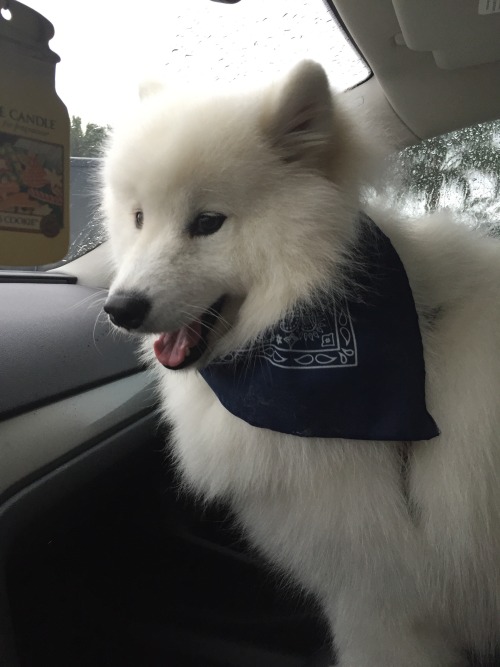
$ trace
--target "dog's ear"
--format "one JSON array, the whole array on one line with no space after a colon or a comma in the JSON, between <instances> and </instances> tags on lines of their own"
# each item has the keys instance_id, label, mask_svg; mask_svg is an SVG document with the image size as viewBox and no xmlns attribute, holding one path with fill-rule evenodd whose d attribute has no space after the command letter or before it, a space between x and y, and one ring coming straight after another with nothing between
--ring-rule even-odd
<instances>
[{"instance_id":1,"label":"dog's ear","mask_svg":"<svg viewBox=\"0 0 500 667\"><path fill-rule=\"evenodd\" d=\"M319 64L306 60L298 64L291 72L278 92L271 109L266 109L264 120L266 134L268 138L286 162L305 161L310 164L322 162L332 137L333 119L333 102L328 80L325 72Z\"/></svg>"}]
</instances>

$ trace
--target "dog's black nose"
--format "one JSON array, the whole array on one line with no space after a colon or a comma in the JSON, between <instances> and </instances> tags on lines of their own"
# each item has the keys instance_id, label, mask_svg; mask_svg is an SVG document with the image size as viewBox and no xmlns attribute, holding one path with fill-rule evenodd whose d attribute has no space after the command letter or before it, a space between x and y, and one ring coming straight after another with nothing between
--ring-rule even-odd
<instances>
[{"instance_id":1,"label":"dog's black nose","mask_svg":"<svg viewBox=\"0 0 500 667\"><path fill-rule=\"evenodd\" d=\"M136 329L140 327L151 307L149 300L144 295L136 294L117 293L109 296L104 305L103 309L109 315L110 319L115 325L128 329Z\"/></svg>"}]
</instances>

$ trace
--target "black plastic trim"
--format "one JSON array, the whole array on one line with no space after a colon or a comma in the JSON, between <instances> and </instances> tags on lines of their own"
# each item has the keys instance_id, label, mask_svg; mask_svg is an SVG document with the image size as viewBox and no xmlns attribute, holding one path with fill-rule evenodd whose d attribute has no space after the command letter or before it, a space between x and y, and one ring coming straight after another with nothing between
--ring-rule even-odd
<instances>
[{"instance_id":1,"label":"black plastic trim","mask_svg":"<svg viewBox=\"0 0 500 667\"><path fill-rule=\"evenodd\" d=\"M59 273L30 271L0 270L0 283L52 283L77 284L77 277L63 273Z\"/></svg>"}]
</instances>

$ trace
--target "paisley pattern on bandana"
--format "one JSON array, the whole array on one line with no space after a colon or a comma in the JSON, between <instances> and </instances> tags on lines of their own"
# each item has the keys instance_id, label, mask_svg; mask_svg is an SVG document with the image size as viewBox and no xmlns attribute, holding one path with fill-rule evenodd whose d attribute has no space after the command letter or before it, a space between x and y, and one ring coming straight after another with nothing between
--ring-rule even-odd
<instances>
[{"instance_id":1,"label":"paisley pattern on bandana","mask_svg":"<svg viewBox=\"0 0 500 667\"><path fill-rule=\"evenodd\" d=\"M301 315L293 314L283 319L272 332L262 334L250 348L239 350L216 360L212 364L230 364L246 355L255 355L261 357L274 366L281 368L299 370L311 370L316 368L357 367L357 355L355 334L346 298L338 305L332 304L330 312L310 310Z\"/></svg>"},{"instance_id":2,"label":"paisley pattern on bandana","mask_svg":"<svg viewBox=\"0 0 500 667\"><path fill-rule=\"evenodd\" d=\"M258 337L251 346L216 359L200 372L226 410L254 426L305 437L316 437L398 441L427 440L439 435L439 429L425 407L425 372L422 343L415 305L404 267L389 240L365 214L359 214L358 258L354 265L364 268L351 276L354 287L347 296L325 299L313 306L300 307Z\"/></svg>"}]
</instances>

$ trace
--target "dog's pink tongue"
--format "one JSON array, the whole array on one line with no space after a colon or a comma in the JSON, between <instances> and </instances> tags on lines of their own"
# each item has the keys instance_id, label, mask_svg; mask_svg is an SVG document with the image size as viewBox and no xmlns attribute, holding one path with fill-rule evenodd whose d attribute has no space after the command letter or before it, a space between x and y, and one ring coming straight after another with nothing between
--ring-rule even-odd
<instances>
[{"instance_id":1,"label":"dog's pink tongue","mask_svg":"<svg viewBox=\"0 0 500 667\"><path fill-rule=\"evenodd\" d=\"M154 352L159 362L164 365L173 368L181 364L185 359L190 349L196 345L201 339L201 321L193 321L190 325L182 327L178 331L162 333L158 339L154 342Z\"/></svg>"}]
</instances>

